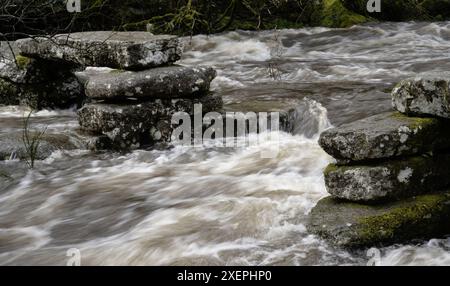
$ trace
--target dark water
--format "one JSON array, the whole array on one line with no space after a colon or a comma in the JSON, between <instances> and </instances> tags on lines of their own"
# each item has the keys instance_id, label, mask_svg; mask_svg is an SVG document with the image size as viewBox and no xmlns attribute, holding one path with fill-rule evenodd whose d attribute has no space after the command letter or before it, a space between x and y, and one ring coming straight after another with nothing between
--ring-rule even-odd
<instances>
[{"instance_id":1,"label":"dark water","mask_svg":"<svg viewBox=\"0 0 450 286\"><path fill-rule=\"evenodd\" d=\"M186 52L181 65L213 65L220 73L212 85L215 92L223 95L228 110L279 110L297 108L297 113L292 118L295 134L279 133L280 152L275 159L263 159L260 154L278 142L268 140L256 147L232 149L220 149L210 146L195 149L178 147L167 151L137 151L131 154L91 154L85 151L55 152L50 159L38 163L37 171L27 172L14 161L0 163L15 172L7 185L0 190L0 264L45 264L66 265L66 251L72 247L81 250L81 263L85 265L198 265L333 265L366 264L368 260L365 251L350 253L336 249L305 231L307 214L319 199L327 195L323 181L322 170L333 160L321 150L316 142L320 132L331 125L338 125L391 109L389 92L399 80L422 73L444 73L450 70L450 23L400 23L355 27L348 29L328 29L322 28L258 32L233 32L212 37L198 36L187 40ZM383 265L450 264L450 240L441 238L412 245L399 245L381 249ZM49 126L49 130L73 134L77 124L75 113L70 111L41 111L32 119L37 127ZM1 107L0 112L0 133L22 128L23 110L14 107Z\"/></svg>"}]
</instances>

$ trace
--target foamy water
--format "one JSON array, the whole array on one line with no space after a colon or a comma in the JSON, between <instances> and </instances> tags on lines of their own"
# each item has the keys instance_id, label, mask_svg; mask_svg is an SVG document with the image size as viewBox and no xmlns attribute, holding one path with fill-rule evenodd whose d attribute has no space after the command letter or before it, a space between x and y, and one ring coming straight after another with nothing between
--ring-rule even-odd
<instances>
[{"instance_id":1,"label":"foamy water","mask_svg":"<svg viewBox=\"0 0 450 286\"><path fill-rule=\"evenodd\" d=\"M319 133L330 127L391 109L389 91L400 79L422 73L442 73L450 70L450 23L399 23L336 29L315 28L309 29L255 32L233 32L209 37L197 36L189 40L181 65L213 65L220 75L213 82L214 91L223 96L229 110L237 106L252 106L262 102L267 105L296 110L290 117L293 135L283 132L278 133L279 142L268 139L257 146L230 149L216 148L213 141L201 148L178 147L163 151L137 151L130 154L101 153L93 154L86 151L59 151L38 165L35 171L28 172L15 161L0 162L11 169L17 168L15 179L0 191L0 264L15 265L66 265L68 249L80 249L82 265L346 265L365 265L369 259L365 250L350 253L333 247L306 231L307 214L321 198L327 196L322 171L332 160L317 144ZM420 242L416 245L396 245L381 249L381 265L450 265L448 238ZM31 119L36 127L49 125L51 130L74 134L77 124L74 110L40 112ZM20 129L24 110L16 107L1 107L0 112L0 133ZM279 152L277 158L263 159L261 153L270 149L279 143Z\"/></svg>"}]
</instances>

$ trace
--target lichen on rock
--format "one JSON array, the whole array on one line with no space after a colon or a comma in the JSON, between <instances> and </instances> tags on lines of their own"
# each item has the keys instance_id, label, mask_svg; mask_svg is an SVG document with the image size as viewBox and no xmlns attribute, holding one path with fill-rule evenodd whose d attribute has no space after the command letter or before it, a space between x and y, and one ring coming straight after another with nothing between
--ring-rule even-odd
<instances>
[{"instance_id":1,"label":"lichen on rock","mask_svg":"<svg viewBox=\"0 0 450 286\"><path fill-rule=\"evenodd\" d=\"M334 197L351 201L368 203L381 202L396 200L441 189L450 185L450 154L439 154L437 153L432 156L418 156L363 165L338 166L333 164L327 167L324 173L327 190Z\"/></svg>"},{"instance_id":2,"label":"lichen on rock","mask_svg":"<svg viewBox=\"0 0 450 286\"><path fill-rule=\"evenodd\" d=\"M376 115L328 130L322 133L320 138L319 143L324 150L335 158L342 162L356 162L376 160L420 154L450 148L450 121L442 119L413 117L409 117L400 113L392 112L388 112L382 114Z\"/></svg>"},{"instance_id":3,"label":"lichen on rock","mask_svg":"<svg viewBox=\"0 0 450 286\"><path fill-rule=\"evenodd\" d=\"M408 115L429 116L435 116L445 118L450 118L450 96L449 87L450 83L448 79L443 78L429 77L425 76L408 79L402 81L392 90L392 100L394 108L400 112Z\"/></svg>"},{"instance_id":4,"label":"lichen on rock","mask_svg":"<svg viewBox=\"0 0 450 286\"><path fill-rule=\"evenodd\" d=\"M394 243L402 243L417 239L425 239L447 234L450 230L450 192L445 192L422 195L404 200L378 205L363 205L328 197L318 202L311 212L307 227L309 231L326 239L336 246L347 248L376 247Z\"/></svg>"}]
</instances>

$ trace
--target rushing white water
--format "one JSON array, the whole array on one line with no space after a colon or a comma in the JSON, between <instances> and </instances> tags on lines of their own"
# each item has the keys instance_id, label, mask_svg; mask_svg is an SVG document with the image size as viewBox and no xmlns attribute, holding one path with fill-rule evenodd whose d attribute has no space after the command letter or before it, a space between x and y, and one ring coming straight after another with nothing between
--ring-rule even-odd
<instances>
[{"instance_id":1,"label":"rushing white water","mask_svg":"<svg viewBox=\"0 0 450 286\"><path fill-rule=\"evenodd\" d=\"M81 250L81 263L85 265L334 265L365 265L369 259L364 250L356 253L336 249L306 231L307 214L326 193L322 171L332 160L317 144L318 136L324 129L391 109L389 91L400 79L420 73L439 73L450 71L450 23L399 23L355 27L348 29L330 29L320 28L257 32L232 32L214 36L197 36L187 40L186 54L180 63L186 65L213 65L220 75L213 82L214 91L223 96L228 110L257 107L262 108L296 109L290 117L293 134L279 132L280 142L267 140L258 146L232 149L215 148L213 144L198 148L177 147L169 150L137 151L130 154L92 153L85 151L56 152L47 160L39 162L36 171L28 172L15 161L7 161L0 164L17 171L13 181L0 190L0 264L40 264L63 265L67 262L66 250L73 248ZM381 264L394 265L450 264L450 240L442 238L411 245L397 245L381 249ZM64 111L42 111L31 119L36 126L50 125L52 131L73 132L77 127L74 110ZM0 132L19 130L24 110L4 106L0 111ZM279 143L280 147L277 158L263 159L260 154Z\"/></svg>"}]
</instances>

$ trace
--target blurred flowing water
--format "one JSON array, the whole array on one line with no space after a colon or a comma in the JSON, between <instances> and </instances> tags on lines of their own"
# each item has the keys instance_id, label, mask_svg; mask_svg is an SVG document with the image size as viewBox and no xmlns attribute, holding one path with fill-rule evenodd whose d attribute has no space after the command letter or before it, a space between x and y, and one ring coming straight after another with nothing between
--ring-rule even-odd
<instances>
[{"instance_id":1,"label":"blurred flowing water","mask_svg":"<svg viewBox=\"0 0 450 286\"><path fill-rule=\"evenodd\" d=\"M280 152L275 159L262 159L260 153L278 143L268 140L256 147L221 149L208 145L196 149L179 147L163 151L136 151L130 154L101 153L93 154L86 151L58 151L45 161L38 162L36 171L27 171L16 161L0 162L2 166L14 171L11 179L0 190L0 265L65 265L68 259L65 252L72 247L81 250L81 265L358 265L365 265L369 259L365 250L350 252L334 248L306 231L307 214L321 198L327 196L321 172L333 159L323 152L317 144L319 133L332 125L336 126L391 109L389 92L399 80L422 73L442 74L450 70L450 23L387 23L341 29L312 28L308 29L254 32L231 32L220 35L186 38L186 52L181 65L210 65L219 70L212 89L224 98L227 110L264 109L295 109L290 117L293 134L280 132ZM381 249L383 265L450 264L450 239L441 238L412 245L397 245ZM31 119L36 127L48 126L49 130L75 135L77 124L75 110L40 111ZM0 134L21 129L24 110L17 107L0 107Z\"/></svg>"}]
</instances>

